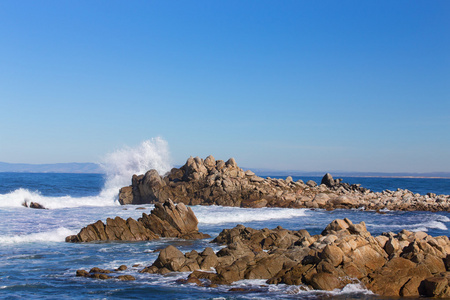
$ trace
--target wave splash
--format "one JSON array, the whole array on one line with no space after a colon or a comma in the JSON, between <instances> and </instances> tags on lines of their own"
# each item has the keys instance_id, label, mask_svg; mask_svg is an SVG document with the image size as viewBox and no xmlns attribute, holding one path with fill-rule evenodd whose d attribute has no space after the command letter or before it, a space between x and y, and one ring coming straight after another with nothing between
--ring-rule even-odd
<instances>
[{"instance_id":1,"label":"wave splash","mask_svg":"<svg viewBox=\"0 0 450 300\"><path fill-rule=\"evenodd\" d=\"M113 199L117 198L118 191L121 187L131 184L131 179L133 174L143 174L151 169L156 169L161 176L170 171L171 167L171 163L168 144L164 139L158 137L143 142L138 146L134 148L128 147L121 149L107 155L101 165L105 171L107 178L103 189L99 196L103 198Z\"/></svg>"},{"instance_id":2,"label":"wave splash","mask_svg":"<svg viewBox=\"0 0 450 300\"><path fill-rule=\"evenodd\" d=\"M0 236L0 244L26 243L37 242L64 242L66 237L77 233L73 230L70 230L64 227L60 227L55 230L48 231L29 234L25 235L5 236Z\"/></svg>"},{"instance_id":3,"label":"wave splash","mask_svg":"<svg viewBox=\"0 0 450 300\"><path fill-rule=\"evenodd\" d=\"M58 208L85 206L107 206L118 205L118 192L121 187L129 185L133 174L142 174L151 169L156 169L161 176L171 170L171 162L168 144L164 139L157 137L143 142L136 147L125 147L114 152L107 154L101 163L106 175L105 183L99 195L86 197L76 197L68 196L58 197L44 196L38 191L31 191L25 188L21 188L7 194L0 194L0 207L17 207L21 206L25 203L37 202L47 208L53 209Z\"/></svg>"}]
</instances>

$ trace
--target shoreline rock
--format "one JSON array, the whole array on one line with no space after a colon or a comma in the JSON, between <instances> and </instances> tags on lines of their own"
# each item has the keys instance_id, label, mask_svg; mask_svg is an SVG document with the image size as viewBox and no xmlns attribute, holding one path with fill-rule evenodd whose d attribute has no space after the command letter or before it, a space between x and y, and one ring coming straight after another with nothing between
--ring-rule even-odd
<instances>
[{"instance_id":1,"label":"shoreline rock","mask_svg":"<svg viewBox=\"0 0 450 300\"><path fill-rule=\"evenodd\" d=\"M172 272L192 272L181 283L195 283L199 285L213 287L219 284L226 285L242 279L267 279L268 284L283 284L303 286L308 289L327 290L339 289L350 283L359 283L379 295L389 297L417 297L421 296L450 297L450 270L449 265L450 255L450 242L447 236L432 237L423 232L411 232L403 230L397 234L390 232L374 237L367 231L364 222L355 225L348 219L332 221L320 235L311 236L306 230L292 231L280 227L270 230L266 228L259 230L239 225L231 229L225 229L211 242L227 245L215 254L210 247L199 253L194 250L184 254L172 245L163 249L154 263L140 271L141 273L166 274Z\"/></svg>"},{"instance_id":2,"label":"shoreline rock","mask_svg":"<svg viewBox=\"0 0 450 300\"><path fill-rule=\"evenodd\" d=\"M36 202L32 202L28 203L29 202L25 201L22 204L22 206L29 208L36 209L48 209L46 208L42 205Z\"/></svg>"},{"instance_id":3,"label":"shoreline rock","mask_svg":"<svg viewBox=\"0 0 450 300\"><path fill-rule=\"evenodd\" d=\"M310 208L335 209L339 208L350 209L361 209L377 211L384 210L397 210L450 211L450 195L438 195L431 193L424 195L415 194L407 190L373 192L356 184L343 183L341 179L334 179L328 172L323 178L320 185L313 181L304 182L300 180L295 182L290 177L284 179L264 178L255 175L251 170L245 171L239 167L233 157L226 162L219 160L215 160L211 155L204 159L190 157L182 167L172 169L166 176L160 176L156 170L151 170L143 175L133 175L132 184L119 190L119 201L122 205L129 204L148 204L163 203L169 199L188 205L214 205L256 208L265 207Z\"/></svg>"},{"instance_id":4,"label":"shoreline rock","mask_svg":"<svg viewBox=\"0 0 450 300\"><path fill-rule=\"evenodd\" d=\"M141 217L137 221L131 218L125 220L119 217L112 218L108 218L105 224L100 220L83 228L78 234L66 237L66 242L81 242L104 241L143 241L157 239L161 237L173 237L187 239L201 239L209 237L209 235L198 232L198 220L190 207L186 207L182 202L176 205L169 199L162 204L158 202L149 215L143 213Z\"/></svg>"}]
</instances>

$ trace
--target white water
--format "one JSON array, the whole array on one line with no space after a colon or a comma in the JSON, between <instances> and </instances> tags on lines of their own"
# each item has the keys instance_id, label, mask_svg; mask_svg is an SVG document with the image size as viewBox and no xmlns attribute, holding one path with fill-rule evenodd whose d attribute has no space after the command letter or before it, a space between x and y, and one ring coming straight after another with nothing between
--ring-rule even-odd
<instances>
[{"instance_id":1,"label":"white water","mask_svg":"<svg viewBox=\"0 0 450 300\"><path fill-rule=\"evenodd\" d=\"M194 206L192 208L200 224L213 224L236 223L241 223L257 221L284 219L295 217L305 217L307 209L297 209L275 208L249 208L231 207L209 206Z\"/></svg>"},{"instance_id":2,"label":"white water","mask_svg":"<svg viewBox=\"0 0 450 300\"><path fill-rule=\"evenodd\" d=\"M71 230L64 227L60 227L55 230L48 231L29 234L9 236L0 236L0 244L28 243L35 242L64 242L67 236L77 234L76 230Z\"/></svg>"},{"instance_id":3,"label":"white water","mask_svg":"<svg viewBox=\"0 0 450 300\"><path fill-rule=\"evenodd\" d=\"M57 197L44 196L38 191L32 191L21 188L7 194L0 194L0 207L17 207L21 206L25 203L29 205L32 202L36 202L47 208L52 209L83 206L107 206L118 205L118 192L120 188L131 184L131 179L133 174L142 174L151 169L156 169L159 174L163 175L171 170L170 157L168 143L160 137L142 142L139 146L132 148L128 146L106 155L101 164L106 174L106 180L103 188L99 195L87 197L73 197L69 196Z\"/></svg>"},{"instance_id":4,"label":"white water","mask_svg":"<svg viewBox=\"0 0 450 300\"><path fill-rule=\"evenodd\" d=\"M415 232L420 231L426 232L430 230L431 229L448 230L448 227L443 223L446 222L450 222L450 219L444 216L438 216L437 215L436 220L430 220L413 224L388 224L390 225L384 224L366 224L369 226L375 228L383 228L388 227L393 231L405 229L408 230Z\"/></svg>"},{"instance_id":5,"label":"white water","mask_svg":"<svg viewBox=\"0 0 450 300\"><path fill-rule=\"evenodd\" d=\"M121 149L107 155L101 164L107 176L106 182L102 191L99 197L110 199L115 199L120 188L131 184L131 179L133 174L143 174L151 169L155 169L161 175L165 175L171 168L171 162L168 143L159 137L142 142L139 146L132 148L127 146Z\"/></svg>"}]
</instances>

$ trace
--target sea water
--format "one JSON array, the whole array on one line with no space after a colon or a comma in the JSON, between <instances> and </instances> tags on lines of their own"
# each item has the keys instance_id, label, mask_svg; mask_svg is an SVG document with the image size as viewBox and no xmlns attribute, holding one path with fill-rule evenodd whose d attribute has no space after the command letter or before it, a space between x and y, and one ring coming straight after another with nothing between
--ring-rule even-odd
<instances>
[{"instance_id":1,"label":"sea water","mask_svg":"<svg viewBox=\"0 0 450 300\"><path fill-rule=\"evenodd\" d=\"M64 242L66 236L78 233L83 227L98 220L106 221L107 217L139 218L143 212L149 213L153 205L131 206L120 206L117 201L118 187L130 184L131 173L142 173L151 168L164 172L170 168L161 146L152 141L135 153L136 148L111 155L108 174L46 174L0 173L0 298L13 299L31 298L42 299L248 299L316 299L329 298L354 299L374 299L378 297L358 284L348 285L342 289L330 292L304 291L300 286L269 285L263 280L244 280L215 288L178 284L178 279L187 277L188 273L175 273L164 276L153 274L142 274L138 271L153 263L158 254L157 250L173 244L183 252L194 250L201 251L208 246L217 251L222 247L209 242L225 228L231 228L239 224L256 228L274 228L279 225L291 230L306 229L312 234L318 234L335 218L348 218L355 222L365 221L369 231L375 236L388 231L397 232L401 230L424 231L434 236L449 235L450 212L387 212L383 215L368 211L350 210L338 210L330 211L305 209L261 208L257 209L213 206L192 206L199 221L199 231L212 235L209 239L194 241L174 239L162 239L154 241L128 243L124 242L72 244ZM432 179L427 181L425 189L421 188L424 179L399 179L365 178L363 186L375 190L406 188L417 193L436 192L449 195L449 180ZM127 282L115 280L97 280L75 276L75 270L95 267L114 269L124 264L130 268L123 273L135 276L137 281ZM21 205L25 203L37 202L50 209L44 210L30 209ZM250 287L249 292L229 292L232 287ZM358 178L344 178L346 182L357 183ZM301 178L306 181L312 178Z\"/></svg>"}]
</instances>

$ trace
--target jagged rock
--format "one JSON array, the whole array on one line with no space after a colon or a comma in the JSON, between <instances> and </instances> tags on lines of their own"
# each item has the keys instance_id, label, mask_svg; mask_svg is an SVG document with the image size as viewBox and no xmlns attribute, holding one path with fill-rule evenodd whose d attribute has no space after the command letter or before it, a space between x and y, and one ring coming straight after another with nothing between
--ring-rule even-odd
<instances>
[{"instance_id":1,"label":"jagged rock","mask_svg":"<svg viewBox=\"0 0 450 300\"><path fill-rule=\"evenodd\" d=\"M322 179L321 182L321 184L324 184L329 187L332 187L338 184L339 184L340 180L334 180L331 174L330 173L326 173Z\"/></svg>"},{"instance_id":2,"label":"jagged rock","mask_svg":"<svg viewBox=\"0 0 450 300\"><path fill-rule=\"evenodd\" d=\"M424 296L442 298L450 298L450 285L449 287L450 279L450 273L449 272L442 274L442 276L440 276L427 278L422 282L421 287Z\"/></svg>"},{"instance_id":3,"label":"jagged rock","mask_svg":"<svg viewBox=\"0 0 450 300\"><path fill-rule=\"evenodd\" d=\"M133 200L133 190L132 186L128 186L121 188L119 191L119 202L124 205L128 204L132 204Z\"/></svg>"},{"instance_id":4,"label":"jagged rock","mask_svg":"<svg viewBox=\"0 0 450 300\"><path fill-rule=\"evenodd\" d=\"M157 204L148 216L145 212L137 221L131 218L125 220L119 217L112 218L108 218L105 224L100 220L83 228L78 234L66 237L66 242L81 242L104 241L143 241L157 239L160 237L175 237L189 239L198 239L210 237L208 235L198 232L198 221L192 210L181 203L176 206L171 200L167 200L164 204Z\"/></svg>"},{"instance_id":5,"label":"jagged rock","mask_svg":"<svg viewBox=\"0 0 450 300\"><path fill-rule=\"evenodd\" d=\"M162 237L176 237L188 239L193 239L204 238L205 236L198 232L198 226L197 228L198 220L190 207L186 207L182 202L176 205L170 200L163 204L157 203L152 211L150 215L145 214L138 220L142 223L151 231Z\"/></svg>"},{"instance_id":6,"label":"jagged rock","mask_svg":"<svg viewBox=\"0 0 450 300\"><path fill-rule=\"evenodd\" d=\"M209 156L204 160L197 157L190 157L181 168L174 168L167 174L161 177L156 170L151 170L142 175L133 175L131 186L120 188L119 197L119 203L124 204L164 203L167 199L175 199L176 202L188 205L216 205L259 208L257 207L322 208L328 209L341 208L363 208L378 211L385 208L391 210L411 210L450 211L450 196L432 194L424 196L413 194L407 190L387 191L376 193L362 187L358 184L343 183L341 179L335 179L328 173L323 177L320 185L311 180L304 184L302 180L294 182L290 176L285 179L261 178L249 170L245 171L240 168L232 157L226 162Z\"/></svg>"},{"instance_id":7,"label":"jagged rock","mask_svg":"<svg viewBox=\"0 0 450 300\"><path fill-rule=\"evenodd\" d=\"M192 271L187 280L198 283L205 279L214 284L229 284L235 281L245 279L268 279L266 283L275 284L305 285L315 289L330 290L341 288L350 283L360 282L377 294L388 297L418 297L422 295L448 297L448 280L450 272L445 272L445 265L448 258L447 247L450 243L447 237L432 237L424 233L412 233L404 230L397 234L387 233L378 237L372 237L367 230L364 222L353 224L349 219L341 220L337 219L330 223L320 235L312 236L305 230L294 231L281 228L256 230L239 224L231 229L224 229L212 242L227 245L215 254L210 247L199 254L195 250L184 254L171 245L163 250L156 261L141 272L160 273ZM215 272L211 272L210 268L215 268ZM205 264L208 259L211 263Z\"/></svg>"},{"instance_id":8,"label":"jagged rock","mask_svg":"<svg viewBox=\"0 0 450 300\"><path fill-rule=\"evenodd\" d=\"M47 209L44 206L36 202L32 202L28 203L29 202L25 201L22 204L22 206L35 209Z\"/></svg>"},{"instance_id":9,"label":"jagged rock","mask_svg":"<svg viewBox=\"0 0 450 300\"><path fill-rule=\"evenodd\" d=\"M110 270L101 269L97 267L93 267L88 273L86 270L81 269L76 271L76 276L79 277L83 277L95 279L99 279L103 280L116 278L116 279L124 281L128 281L135 280L135 277L131 275L120 275L116 277L106 274L111 274L114 272ZM122 266L118 268L126 271L126 266Z\"/></svg>"}]
</instances>

